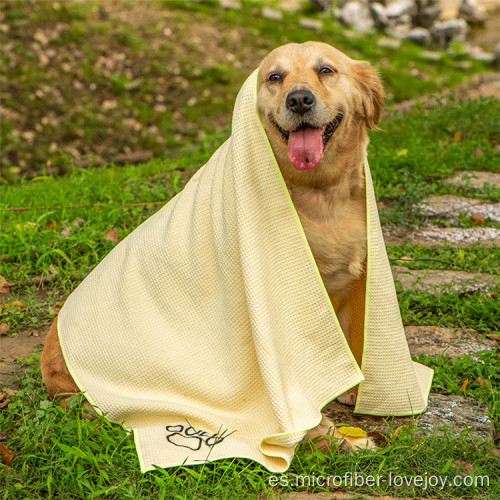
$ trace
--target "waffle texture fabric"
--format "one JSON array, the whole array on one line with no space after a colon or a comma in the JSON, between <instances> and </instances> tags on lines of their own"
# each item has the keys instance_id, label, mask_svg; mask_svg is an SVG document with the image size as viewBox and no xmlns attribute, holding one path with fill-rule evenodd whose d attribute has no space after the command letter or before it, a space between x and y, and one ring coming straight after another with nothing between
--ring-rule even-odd
<instances>
[{"instance_id":1,"label":"waffle texture fabric","mask_svg":"<svg viewBox=\"0 0 500 500\"><path fill-rule=\"evenodd\" d=\"M432 371L411 361L403 330L392 277L382 237L370 174L367 165L368 261L365 285L352 292L362 318L357 334L358 362L347 344L323 284L300 223L256 111L256 72L252 73L240 91L234 109L232 135L186 185L182 191L116 246L65 302L58 319L59 340L72 377L91 403L109 419L133 430L142 472L159 467L195 464L230 457L242 457L255 460L274 472L286 471L293 457L294 449L307 432L321 421L321 407L361 381L356 412L386 415L420 414L426 407Z\"/></svg>"}]
</instances>

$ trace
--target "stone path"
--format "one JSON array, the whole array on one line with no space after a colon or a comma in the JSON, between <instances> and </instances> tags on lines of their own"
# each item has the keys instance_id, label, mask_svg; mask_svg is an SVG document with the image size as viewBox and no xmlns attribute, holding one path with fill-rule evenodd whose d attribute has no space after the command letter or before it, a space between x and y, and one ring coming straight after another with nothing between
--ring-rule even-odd
<instances>
[{"instance_id":1,"label":"stone path","mask_svg":"<svg viewBox=\"0 0 500 500\"><path fill-rule=\"evenodd\" d=\"M387 244L400 244L407 242L423 246L444 245L448 244L455 247L465 247L475 243L485 246L500 245L500 228L490 226L491 222L500 222L500 203L477 198L470 198L459 196L446 195L442 196L430 196L422 201L415 209L419 210L430 217L436 217L449 223L458 223L460 214L473 217L479 225L470 228L452 227L441 227L430 224L409 231L400 227L388 226L383 227L384 238ZM500 172L472 172L458 172L443 182L447 184L471 187L479 193L487 186L500 190Z\"/></svg>"}]
</instances>

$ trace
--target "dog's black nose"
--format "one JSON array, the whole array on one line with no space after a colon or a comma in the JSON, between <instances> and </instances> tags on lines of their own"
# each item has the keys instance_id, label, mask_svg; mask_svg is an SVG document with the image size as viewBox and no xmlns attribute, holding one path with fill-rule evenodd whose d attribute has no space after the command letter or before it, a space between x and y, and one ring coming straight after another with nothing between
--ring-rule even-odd
<instances>
[{"instance_id":1,"label":"dog's black nose","mask_svg":"<svg viewBox=\"0 0 500 500\"><path fill-rule=\"evenodd\" d=\"M287 95L286 100L286 105L287 109L295 113L302 115L311 109L314 105L316 100L314 94L310 90L304 89L300 89L292 91Z\"/></svg>"}]
</instances>

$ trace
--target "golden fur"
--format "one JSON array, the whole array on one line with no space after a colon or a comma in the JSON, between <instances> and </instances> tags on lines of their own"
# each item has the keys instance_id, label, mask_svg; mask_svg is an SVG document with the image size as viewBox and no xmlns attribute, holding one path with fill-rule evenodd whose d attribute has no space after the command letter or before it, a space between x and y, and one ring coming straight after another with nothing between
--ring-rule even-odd
<instances>
[{"instance_id":1,"label":"golden fur","mask_svg":"<svg viewBox=\"0 0 500 500\"><path fill-rule=\"evenodd\" d=\"M346 299L349 289L363 276L366 256L366 213L363 164L368 140L366 129L376 127L381 113L383 98L383 89L377 73L369 63L355 61L329 45L315 42L291 44L275 49L263 61L259 69L257 107L260 117L303 227L318 268L347 339L349 340L350 310ZM285 130L293 130L301 125L300 118L290 111L285 104L288 93L298 89L309 89L316 98L315 106L308 115L308 124L319 130L341 113L343 117L336 131L326 144L320 161L315 169L300 171L294 168L288 156L287 143L276 125ZM79 391L65 364L58 339L55 320L46 340L41 360L42 375L51 397L62 396L63 403L69 394ZM325 416L319 426L308 433L307 439L327 434L332 424ZM344 401L352 403L355 396L350 391ZM278 81L269 81L269 75L280 74ZM320 72L325 67L332 72Z\"/></svg>"}]
</instances>

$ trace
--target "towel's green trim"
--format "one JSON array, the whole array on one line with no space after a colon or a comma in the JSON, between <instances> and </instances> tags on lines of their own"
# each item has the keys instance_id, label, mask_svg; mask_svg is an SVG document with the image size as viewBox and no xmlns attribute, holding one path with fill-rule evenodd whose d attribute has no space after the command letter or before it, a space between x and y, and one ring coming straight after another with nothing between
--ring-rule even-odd
<instances>
[{"instance_id":1,"label":"towel's green trim","mask_svg":"<svg viewBox=\"0 0 500 500\"><path fill-rule=\"evenodd\" d=\"M283 189L284 194L296 223L305 248L311 262L315 271L316 277L319 283L325 297L336 327L339 333L341 333L341 338L347 353L360 377L360 378L352 387L357 385L365 378L356 361L347 342L329 297L315 260L306 237L303 227L292 200L271 146L257 110L257 103L258 69L254 71L254 108L261 133L267 147L274 166ZM321 407L325 406L329 402L336 398L329 398ZM336 397L346 391L344 391L334 397Z\"/></svg>"}]
</instances>

